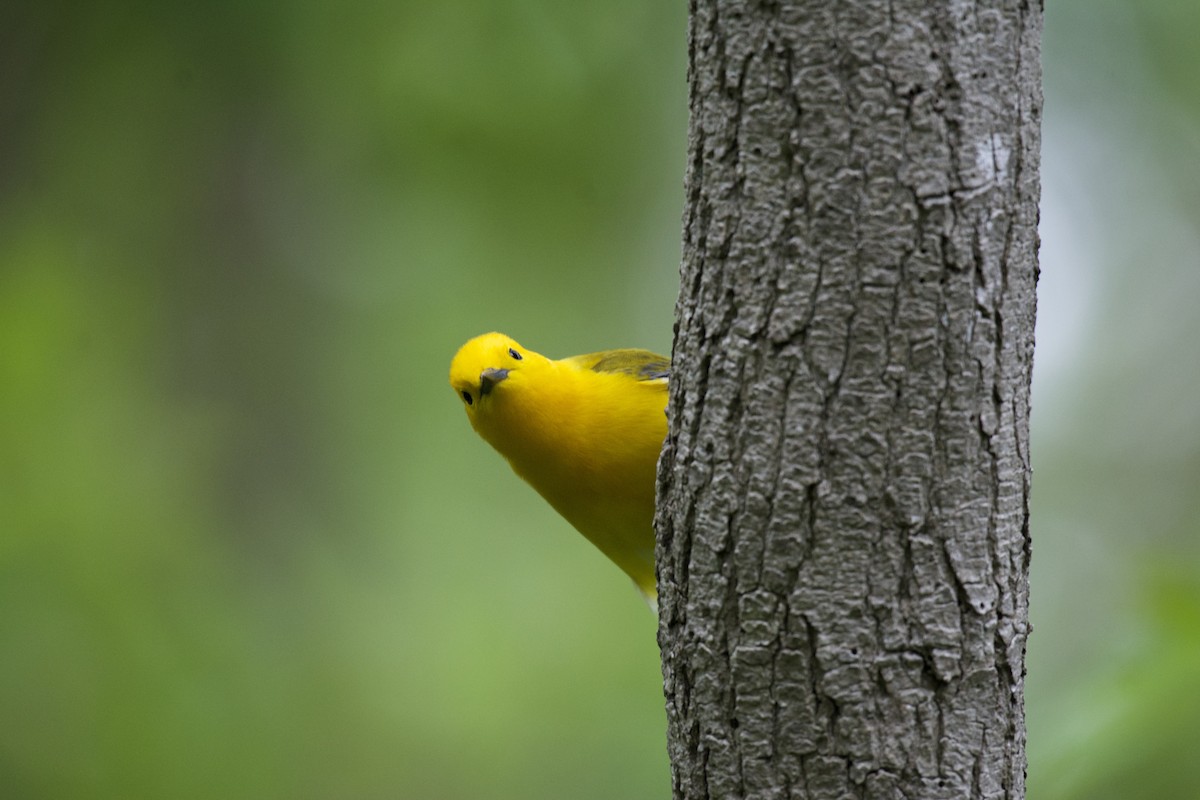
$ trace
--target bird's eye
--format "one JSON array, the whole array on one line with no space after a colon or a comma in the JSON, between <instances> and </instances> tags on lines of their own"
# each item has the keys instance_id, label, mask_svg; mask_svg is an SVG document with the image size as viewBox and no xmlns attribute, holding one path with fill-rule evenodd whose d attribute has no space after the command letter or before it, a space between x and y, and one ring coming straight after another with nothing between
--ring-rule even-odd
<instances>
[{"instance_id":1,"label":"bird's eye","mask_svg":"<svg viewBox=\"0 0 1200 800\"><path fill-rule=\"evenodd\" d=\"M473 405L473 397L469 391L464 390L461 393L463 399L467 405Z\"/></svg>"},{"instance_id":2,"label":"bird's eye","mask_svg":"<svg viewBox=\"0 0 1200 800\"><path fill-rule=\"evenodd\" d=\"M508 352L511 357L515 360L522 360L521 354L514 349L510 348Z\"/></svg>"}]
</instances>

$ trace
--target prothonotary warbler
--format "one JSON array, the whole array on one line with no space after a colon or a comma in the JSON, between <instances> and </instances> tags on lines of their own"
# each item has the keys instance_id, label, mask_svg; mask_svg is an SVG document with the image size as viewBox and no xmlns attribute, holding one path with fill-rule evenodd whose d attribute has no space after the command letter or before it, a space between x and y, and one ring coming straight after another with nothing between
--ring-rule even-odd
<instances>
[{"instance_id":1,"label":"prothonotary warbler","mask_svg":"<svg viewBox=\"0 0 1200 800\"><path fill-rule=\"evenodd\" d=\"M653 608L656 604L654 513L656 465L667 430L666 406L669 359L645 350L617 349L552 360L497 332L478 336L461 347L451 363L449 378L475 431L507 460L515 473L532 486L561 515L632 578Z\"/></svg>"}]
</instances>

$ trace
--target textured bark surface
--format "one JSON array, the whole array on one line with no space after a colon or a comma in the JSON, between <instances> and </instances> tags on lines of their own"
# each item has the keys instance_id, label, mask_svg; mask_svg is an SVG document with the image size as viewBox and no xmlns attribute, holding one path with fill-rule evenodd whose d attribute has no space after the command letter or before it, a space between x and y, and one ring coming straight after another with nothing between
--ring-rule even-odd
<instances>
[{"instance_id":1,"label":"textured bark surface","mask_svg":"<svg viewBox=\"0 0 1200 800\"><path fill-rule=\"evenodd\" d=\"M660 629L675 797L686 798L1018 798L1024 796L1023 660L1028 629L1029 497L1028 415L1035 301L1040 110L1041 3L907 0L756 2L692 1L690 29L690 122L684 252L669 407L671 426L659 473Z\"/></svg>"}]
</instances>

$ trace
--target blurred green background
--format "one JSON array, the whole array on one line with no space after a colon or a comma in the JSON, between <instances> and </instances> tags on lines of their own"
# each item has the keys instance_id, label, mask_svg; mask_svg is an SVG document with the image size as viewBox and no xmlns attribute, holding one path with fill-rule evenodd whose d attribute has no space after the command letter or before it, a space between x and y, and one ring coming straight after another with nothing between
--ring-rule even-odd
<instances>
[{"instance_id":1,"label":"blurred green background","mask_svg":"<svg viewBox=\"0 0 1200 800\"><path fill-rule=\"evenodd\" d=\"M670 793L654 621L626 580L536 498L470 430L444 376L455 347L474 334L497 328L554 357L614 345L669 350L679 248L686 124L684 3L426 2L5 4L0 13L0 797L9 798L665 798ZM1200 49L1200 5L1188 0L1117 3L1058 0L1047 9L1043 253L1035 392L1034 623L1028 682L1031 798L1200 797L1200 491L1200 313Z\"/></svg>"}]
</instances>

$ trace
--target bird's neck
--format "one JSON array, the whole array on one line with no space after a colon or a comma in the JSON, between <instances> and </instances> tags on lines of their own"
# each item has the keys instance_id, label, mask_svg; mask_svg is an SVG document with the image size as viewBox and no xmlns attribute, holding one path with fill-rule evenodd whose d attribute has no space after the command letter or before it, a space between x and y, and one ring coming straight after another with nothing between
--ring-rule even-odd
<instances>
[{"instance_id":1,"label":"bird's neck","mask_svg":"<svg viewBox=\"0 0 1200 800\"><path fill-rule=\"evenodd\" d=\"M551 362L537 378L498 396L485 424L479 427L479 433L512 464L519 473L555 468L554 462L562 453L570 451L570 440L574 435L582 397L581 388L575 371L566 366Z\"/></svg>"}]
</instances>

